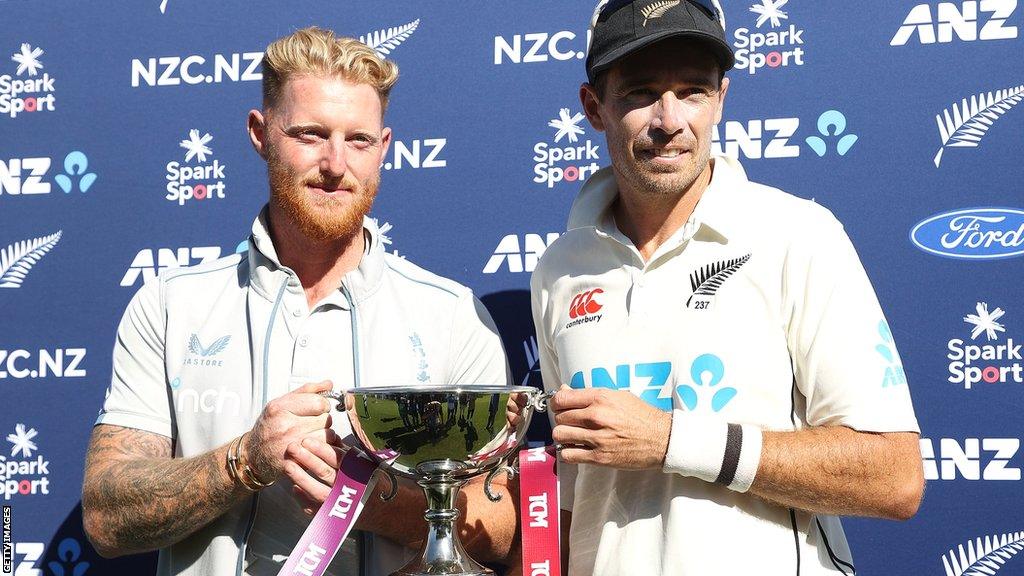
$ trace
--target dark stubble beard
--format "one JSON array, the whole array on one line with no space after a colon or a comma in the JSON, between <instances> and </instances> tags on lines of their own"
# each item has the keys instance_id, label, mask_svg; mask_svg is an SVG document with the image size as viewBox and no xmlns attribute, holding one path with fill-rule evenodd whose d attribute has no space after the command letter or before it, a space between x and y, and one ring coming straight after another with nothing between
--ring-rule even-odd
<instances>
[{"instance_id":1,"label":"dark stubble beard","mask_svg":"<svg viewBox=\"0 0 1024 576\"><path fill-rule=\"evenodd\" d=\"M288 218L303 236L314 242L328 242L350 239L362 230L363 218L371 208L379 186L379 173L375 173L365 181L359 182L348 173L342 178L330 179L321 174L312 178L298 174L278 158L274 149L269 149L267 159L268 171L271 194L270 203ZM339 198L311 194L304 188L307 184L313 186L324 186L332 188L345 188L353 191Z\"/></svg>"}]
</instances>

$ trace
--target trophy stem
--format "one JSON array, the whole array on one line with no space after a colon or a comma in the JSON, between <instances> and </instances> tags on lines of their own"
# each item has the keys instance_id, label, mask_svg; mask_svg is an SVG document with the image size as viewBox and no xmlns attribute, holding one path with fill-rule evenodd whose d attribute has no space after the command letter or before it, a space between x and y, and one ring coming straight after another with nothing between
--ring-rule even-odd
<instances>
[{"instance_id":1,"label":"trophy stem","mask_svg":"<svg viewBox=\"0 0 1024 576\"><path fill-rule=\"evenodd\" d=\"M439 477L433 476L416 481L423 488L428 506L424 516L428 523L428 533L423 545L420 556L391 576L424 576L440 574L466 576L492 576L493 572L472 559L464 549L459 539L456 524L460 512L455 506L460 489L467 481L454 479L447 475Z\"/></svg>"}]
</instances>

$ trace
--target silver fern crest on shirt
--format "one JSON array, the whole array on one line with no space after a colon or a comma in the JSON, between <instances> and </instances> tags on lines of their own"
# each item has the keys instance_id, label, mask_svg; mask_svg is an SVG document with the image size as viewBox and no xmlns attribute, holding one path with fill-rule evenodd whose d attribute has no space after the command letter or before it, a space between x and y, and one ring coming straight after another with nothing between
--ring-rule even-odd
<instances>
[{"instance_id":1,"label":"silver fern crest on shirt","mask_svg":"<svg viewBox=\"0 0 1024 576\"><path fill-rule=\"evenodd\" d=\"M197 335L192 333L189 343L189 351L194 354L204 357L214 356L225 349L231 339L230 335L224 336L216 340L208 347L203 347Z\"/></svg>"},{"instance_id":2,"label":"silver fern crest on shirt","mask_svg":"<svg viewBox=\"0 0 1024 576\"><path fill-rule=\"evenodd\" d=\"M751 253L741 257L709 264L691 273L690 277L692 293L685 305L689 308L695 297L702 296L709 298L698 301L697 309L707 308L709 299L715 295L724 282L734 274L751 258Z\"/></svg>"},{"instance_id":3,"label":"silver fern crest on shirt","mask_svg":"<svg viewBox=\"0 0 1024 576\"><path fill-rule=\"evenodd\" d=\"M653 3L641 9L641 15L645 18L642 24L645 28L648 20L656 19L662 17L667 11L676 6L679 5L681 0L662 0Z\"/></svg>"}]
</instances>

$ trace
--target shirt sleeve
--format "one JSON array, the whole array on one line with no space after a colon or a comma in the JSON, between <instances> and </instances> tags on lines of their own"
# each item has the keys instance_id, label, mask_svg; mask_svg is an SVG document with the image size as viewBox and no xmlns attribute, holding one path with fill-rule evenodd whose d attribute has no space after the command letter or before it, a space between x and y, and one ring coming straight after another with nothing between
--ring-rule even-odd
<instances>
[{"instance_id":1,"label":"shirt sleeve","mask_svg":"<svg viewBox=\"0 0 1024 576\"><path fill-rule=\"evenodd\" d=\"M826 210L813 206L824 213L813 213L804 235L790 247L784 268L784 314L788 315L787 338L793 361L797 387L806 400L806 422L811 426L842 425L858 430L877 432L919 431L900 357L873 288L851 242L839 222Z\"/></svg>"},{"instance_id":2,"label":"shirt sleeve","mask_svg":"<svg viewBox=\"0 0 1024 576\"><path fill-rule=\"evenodd\" d=\"M160 294L160 280L155 278L147 282L135 295L129 304L118 326L113 352L112 378L103 407L95 424L106 424L142 430L174 438L173 425L171 414L170 390L167 384L164 357L164 318Z\"/></svg>"},{"instance_id":3,"label":"shirt sleeve","mask_svg":"<svg viewBox=\"0 0 1024 576\"><path fill-rule=\"evenodd\" d=\"M452 359L445 384L464 384L509 385L511 377L505 354L496 326L487 310L475 296L468 292L459 298L455 311L452 328Z\"/></svg>"},{"instance_id":4,"label":"shirt sleeve","mask_svg":"<svg viewBox=\"0 0 1024 576\"><path fill-rule=\"evenodd\" d=\"M546 304L548 300L548 287L543 278L542 272L538 270L531 278L531 306L538 348L538 358L544 389L549 392L558 390L562 384L556 351L553 345L549 325L546 321ZM561 509L572 512L573 508L576 478L578 474L578 466L558 460L557 467L559 486L559 503ZM553 412L549 410L548 415L553 429L555 425Z\"/></svg>"}]
</instances>

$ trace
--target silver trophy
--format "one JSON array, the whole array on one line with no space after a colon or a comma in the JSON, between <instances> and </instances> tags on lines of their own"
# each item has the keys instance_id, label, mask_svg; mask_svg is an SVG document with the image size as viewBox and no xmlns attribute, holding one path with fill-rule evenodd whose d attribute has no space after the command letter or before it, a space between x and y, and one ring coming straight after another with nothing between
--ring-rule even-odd
<instances>
[{"instance_id":1,"label":"silver trophy","mask_svg":"<svg viewBox=\"0 0 1024 576\"><path fill-rule=\"evenodd\" d=\"M502 498L491 489L491 481L500 473L515 474L509 463L524 440L533 412L545 410L549 396L531 387L471 385L465 386L364 388L332 396L339 400L338 409L347 412L355 435L392 483L390 493L381 496L388 501L397 494L397 475L415 480L424 490L427 506L424 517L430 525L420 555L391 576L461 575L486 576L494 573L472 559L461 545L455 525L459 512L455 504L461 487L472 477L487 473L484 488L486 495L494 502Z\"/></svg>"}]
</instances>

